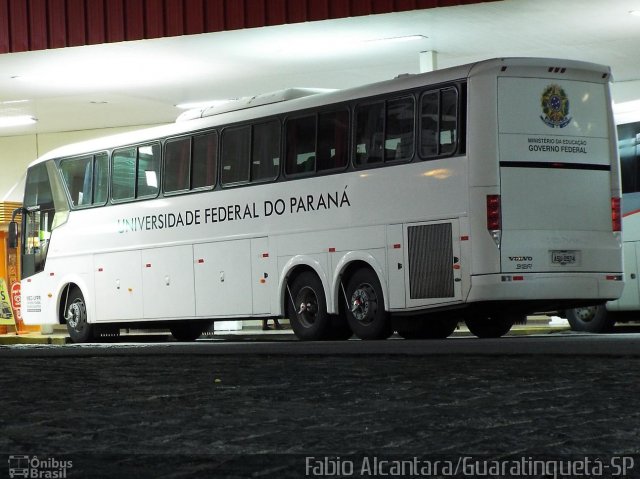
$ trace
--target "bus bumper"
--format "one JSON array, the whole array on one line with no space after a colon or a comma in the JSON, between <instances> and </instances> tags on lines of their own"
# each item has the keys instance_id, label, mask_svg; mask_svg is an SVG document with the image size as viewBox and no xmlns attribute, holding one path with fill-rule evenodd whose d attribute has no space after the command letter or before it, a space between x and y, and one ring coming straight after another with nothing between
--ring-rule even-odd
<instances>
[{"instance_id":1,"label":"bus bumper","mask_svg":"<svg viewBox=\"0 0 640 479\"><path fill-rule=\"evenodd\" d=\"M618 298L621 294L624 286L622 273L549 273L532 273L528 274L496 274L471 277L471 286L467 302L506 301L523 301L556 300L560 301L581 300L599 302Z\"/></svg>"}]
</instances>

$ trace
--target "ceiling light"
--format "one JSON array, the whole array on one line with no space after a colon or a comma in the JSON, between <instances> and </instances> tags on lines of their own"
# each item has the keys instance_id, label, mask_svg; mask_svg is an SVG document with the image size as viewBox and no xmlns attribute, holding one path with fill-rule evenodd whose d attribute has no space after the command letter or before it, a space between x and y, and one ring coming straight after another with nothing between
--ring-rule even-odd
<instances>
[{"instance_id":1,"label":"ceiling light","mask_svg":"<svg viewBox=\"0 0 640 479\"><path fill-rule=\"evenodd\" d=\"M38 122L34 117L26 115L18 115L15 116L0 117L0 128L5 127L22 126L32 124Z\"/></svg>"},{"instance_id":2,"label":"ceiling light","mask_svg":"<svg viewBox=\"0 0 640 479\"><path fill-rule=\"evenodd\" d=\"M640 16L640 10L633 10L628 12L631 13L629 14L636 16Z\"/></svg>"},{"instance_id":3,"label":"ceiling light","mask_svg":"<svg viewBox=\"0 0 640 479\"><path fill-rule=\"evenodd\" d=\"M26 103L30 101L26 99L22 99L20 100L12 100L0 101L1 106L2 105L17 104L22 103Z\"/></svg>"}]
</instances>

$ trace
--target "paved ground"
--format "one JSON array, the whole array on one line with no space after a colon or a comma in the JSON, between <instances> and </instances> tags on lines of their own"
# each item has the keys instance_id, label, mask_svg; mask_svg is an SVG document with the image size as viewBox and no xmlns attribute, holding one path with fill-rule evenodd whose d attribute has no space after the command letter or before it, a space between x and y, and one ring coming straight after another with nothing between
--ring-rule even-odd
<instances>
[{"instance_id":1,"label":"paved ground","mask_svg":"<svg viewBox=\"0 0 640 479\"><path fill-rule=\"evenodd\" d=\"M636 380L640 356L523 356L348 354L245 354L241 355L173 354L169 348L160 354L132 355L1 355L0 390L0 478L9 474L8 456L29 455L50 460L38 469L53 471L63 461L72 460L65 477L163 477L313 477L336 477L329 468L341 464L343 477L357 476L364 457L443 459L455 461L465 455L494 459L557 456L564 458L586 455L635 455L635 466L626 477L640 477L640 382ZM459 470L455 477L481 477L464 474ZM355 474L349 474L349 464L355 464Z\"/></svg>"}]
</instances>

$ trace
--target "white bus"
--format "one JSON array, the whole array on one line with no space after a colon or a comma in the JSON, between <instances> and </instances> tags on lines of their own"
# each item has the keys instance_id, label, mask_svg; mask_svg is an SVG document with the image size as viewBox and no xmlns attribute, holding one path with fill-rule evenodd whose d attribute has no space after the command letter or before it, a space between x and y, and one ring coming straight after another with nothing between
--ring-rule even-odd
<instances>
[{"instance_id":1,"label":"white bus","mask_svg":"<svg viewBox=\"0 0 640 479\"><path fill-rule=\"evenodd\" d=\"M27 174L22 220L22 308L25 324L66 324L73 341L88 341L104 329L137 326L169 328L178 340L193 340L215 320L286 317L300 340L388 338L395 330L404 338L445 338L463 321L478 337L500 337L530 312L597 304L619 297L623 288L620 228L620 181L609 88L610 72L607 67L575 61L517 58L490 60L341 91L306 95L306 91L266 95L190 114L175 124L72 145L50 152L30 165ZM10 236L17 236L17 224L12 224Z\"/></svg>"},{"instance_id":2,"label":"white bus","mask_svg":"<svg viewBox=\"0 0 640 479\"><path fill-rule=\"evenodd\" d=\"M573 330L599 333L611 331L616 323L620 323L640 320L640 285L638 275L640 271L640 123L618 125L618 143L621 167L623 230L624 271L625 273L623 293L619 299L602 304L571 309L564 312Z\"/></svg>"}]
</instances>

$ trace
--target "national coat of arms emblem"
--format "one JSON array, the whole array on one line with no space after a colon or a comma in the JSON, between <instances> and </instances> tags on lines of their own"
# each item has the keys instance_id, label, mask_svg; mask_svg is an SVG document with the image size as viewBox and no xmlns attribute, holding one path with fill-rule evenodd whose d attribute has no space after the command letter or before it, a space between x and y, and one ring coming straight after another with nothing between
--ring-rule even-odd
<instances>
[{"instance_id":1,"label":"national coat of arms emblem","mask_svg":"<svg viewBox=\"0 0 640 479\"><path fill-rule=\"evenodd\" d=\"M543 113L540 117L545 124L552 128L562 128L568 125L572 119L569 115L569 99L563 88L556 84L551 84L543 91L541 98L541 105Z\"/></svg>"}]
</instances>

